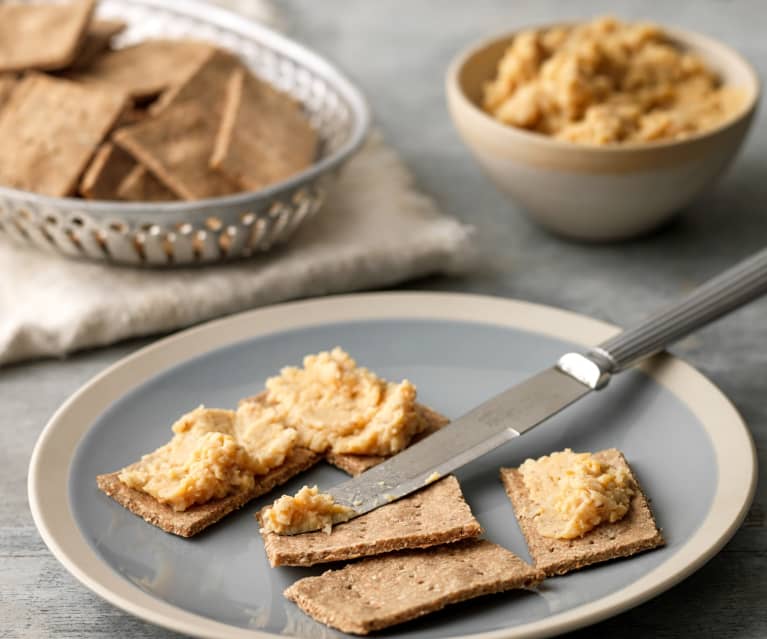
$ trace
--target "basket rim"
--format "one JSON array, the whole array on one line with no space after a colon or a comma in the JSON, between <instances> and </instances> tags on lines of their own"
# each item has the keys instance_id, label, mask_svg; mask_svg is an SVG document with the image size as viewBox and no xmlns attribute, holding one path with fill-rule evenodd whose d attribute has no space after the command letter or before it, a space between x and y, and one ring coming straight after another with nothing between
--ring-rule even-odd
<instances>
[{"instance_id":1,"label":"basket rim","mask_svg":"<svg viewBox=\"0 0 767 639\"><path fill-rule=\"evenodd\" d=\"M137 5L184 14L237 33L242 36L261 43L310 69L325 80L343 97L350 109L352 128L347 140L336 150L295 175L262 189L191 201L155 202L126 202L52 196L0 185L0 196L20 202L41 206L53 207L96 217L139 216L156 213L209 215L224 208L241 210L271 200L311 182L342 164L358 151L368 135L372 118L369 104L362 92L344 73L318 53L267 26L227 9L197 0L114 0L127 5Z\"/></svg>"}]
</instances>

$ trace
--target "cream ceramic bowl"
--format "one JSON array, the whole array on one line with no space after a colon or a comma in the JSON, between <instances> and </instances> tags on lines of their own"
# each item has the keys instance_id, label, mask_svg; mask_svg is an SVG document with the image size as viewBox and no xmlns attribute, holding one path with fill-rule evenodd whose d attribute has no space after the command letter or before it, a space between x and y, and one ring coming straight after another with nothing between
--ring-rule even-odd
<instances>
[{"instance_id":1,"label":"cream ceramic bowl","mask_svg":"<svg viewBox=\"0 0 767 639\"><path fill-rule=\"evenodd\" d=\"M516 33L509 33L486 40L461 53L452 63L447 73L446 88L449 110L459 133L496 185L542 225L559 234L584 241L608 241L626 239L646 233L669 220L716 180L733 159L749 128L759 97L759 82L753 68L737 53L728 47L705 36L676 29L665 29L675 42L701 57L711 69L718 73L725 84L743 89L744 99L742 109L719 127L681 141L601 147L574 144L502 124L479 108L484 83L493 77L499 60Z\"/></svg>"}]
</instances>

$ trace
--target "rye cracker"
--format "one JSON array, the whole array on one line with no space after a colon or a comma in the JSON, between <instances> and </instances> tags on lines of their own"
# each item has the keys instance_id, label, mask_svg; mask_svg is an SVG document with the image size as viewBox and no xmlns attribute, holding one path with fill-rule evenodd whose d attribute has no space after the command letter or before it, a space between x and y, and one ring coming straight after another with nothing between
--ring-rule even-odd
<instances>
[{"instance_id":1,"label":"rye cracker","mask_svg":"<svg viewBox=\"0 0 767 639\"><path fill-rule=\"evenodd\" d=\"M242 67L240 60L233 54L221 49L210 46L196 59L194 65L189 65L179 76L179 81L162 94L149 108L151 115L158 115L163 109L172 104L176 105L186 102L197 102L203 100L216 109L220 118L225 98L228 81L234 71Z\"/></svg>"},{"instance_id":2,"label":"rye cracker","mask_svg":"<svg viewBox=\"0 0 767 639\"><path fill-rule=\"evenodd\" d=\"M209 167L210 153L218 130L227 78L239 63L235 57L220 51L215 51L178 91L174 100L153 117L144 122L118 130L114 137L115 141L155 174L170 190L183 199L193 200L230 194L239 190L236 184Z\"/></svg>"},{"instance_id":3,"label":"rye cracker","mask_svg":"<svg viewBox=\"0 0 767 639\"><path fill-rule=\"evenodd\" d=\"M124 108L126 101L124 94L111 90L105 91L79 86L69 81L33 73L20 81L0 114L0 148L13 149L13 153L0 154L0 184L53 196L68 196L75 192L81 175Z\"/></svg>"},{"instance_id":4,"label":"rye cracker","mask_svg":"<svg viewBox=\"0 0 767 639\"><path fill-rule=\"evenodd\" d=\"M663 545L664 541L654 519L647 500L622 453L616 449L607 449L594 454L599 460L628 470L636 486L636 494L632 497L627 514L618 522L601 524L582 537L570 540L554 539L540 535L533 514L537 507L530 499L519 469L501 468L501 479L512 504L521 529L526 539L528 548L537 568L543 570L547 576L560 575L595 563L628 556Z\"/></svg>"},{"instance_id":5,"label":"rye cracker","mask_svg":"<svg viewBox=\"0 0 767 639\"><path fill-rule=\"evenodd\" d=\"M112 38L126 29L127 23L121 20L116 20L96 19L91 22L87 29L85 37L69 69L84 69L91 65L96 59L99 56L110 49Z\"/></svg>"},{"instance_id":6,"label":"rye cracker","mask_svg":"<svg viewBox=\"0 0 767 639\"><path fill-rule=\"evenodd\" d=\"M182 82L201 62L212 50L212 45L192 40L174 40L154 39L104 53L96 58L88 68L70 74L71 79L88 85L116 87L126 92L135 100L140 101L154 98L165 90Z\"/></svg>"},{"instance_id":7,"label":"rye cracker","mask_svg":"<svg viewBox=\"0 0 767 639\"><path fill-rule=\"evenodd\" d=\"M119 480L120 471L99 475L96 480L99 489L131 512L141 517L149 523L167 532L184 537L191 537L252 500L267 493L275 487L288 481L301 472L311 467L321 459L319 455L303 448L296 448L287 457L284 463L263 476L256 478L256 484L252 490L239 492L224 498L194 506L182 512L174 511L170 506L161 503L146 493L130 488Z\"/></svg>"},{"instance_id":8,"label":"rye cracker","mask_svg":"<svg viewBox=\"0 0 767 639\"><path fill-rule=\"evenodd\" d=\"M320 531L294 535L279 535L272 532L262 532L267 556L272 566L307 566L334 561L348 560L400 550L429 547L480 536L482 529L463 497L459 483L454 476L448 476L411 495L344 523L334 526L330 535Z\"/></svg>"},{"instance_id":9,"label":"rye cracker","mask_svg":"<svg viewBox=\"0 0 767 639\"><path fill-rule=\"evenodd\" d=\"M376 465L385 461L388 457L371 455L340 454L329 452L325 455L327 462L353 476L357 476ZM421 440L449 423L449 419L426 406L419 404L417 410L420 418L426 422L425 428L412 439L411 444Z\"/></svg>"},{"instance_id":10,"label":"rye cracker","mask_svg":"<svg viewBox=\"0 0 767 639\"><path fill-rule=\"evenodd\" d=\"M532 567L511 552L486 540L471 540L423 550L404 551L366 559L351 564L341 569L328 571L319 576L301 579L285 590L284 595L316 620L345 632L363 635L437 611L450 604L485 595L513 589L532 588L544 579L543 572Z\"/></svg>"},{"instance_id":11,"label":"rye cracker","mask_svg":"<svg viewBox=\"0 0 767 639\"><path fill-rule=\"evenodd\" d=\"M147 202L172 201L176 199L175 195L145 167L137 163L133 168L124 178L118 186L117 193L120 199L128 201Z\"/></svg>"},{"instance_id":12,"label":"rye cracker","mask_svg":"<svg viewBox=\"0 0 767 639\"><path fill-rule=\"evenodd\" d=\"M211 167L221 172L245 190L259 190L294 175L312 164L317 152L317 135L302 112L300 105L292 98L261 81L242 67L234 71L228 81L222 116L210 162Z\"/></svg>"},{"instance_id":13,"label":"rye cracker","mask_svg":"<svg viewBox=\"0 0 767 639\"><path fill-rule=\"evenodd\" d=\"M0 71L49 70L56 70L68 67L74 60L87 31L95 6L95 0L75 0L66 4L34 4L6 3L0 4Z\"/></svg>"},{"instance_id":14,"label":"rye cracker","mask_svg":"<svg viewBox=\"0 0 767 639\"><path fill-rule=\"evenodd\" d=\"M86 199L107 200L120 200L118 193L119 186L130 172L137 166L135 160L126 152L120 148L110 143L104 143L97 151L84 174L79 187L80 192Z\"/></svg>"}]
</instances>

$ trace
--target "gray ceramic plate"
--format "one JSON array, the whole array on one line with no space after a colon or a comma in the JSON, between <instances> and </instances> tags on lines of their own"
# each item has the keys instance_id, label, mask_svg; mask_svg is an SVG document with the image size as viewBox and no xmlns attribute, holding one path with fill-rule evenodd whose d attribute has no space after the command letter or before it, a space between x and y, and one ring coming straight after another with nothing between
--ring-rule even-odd
<instances>
[{"instance_id":1,"label":"gray ceramic plate","mask_svg":"<svg viewBox=\"0 0 767 639\"><path fill-rule=\"evenodd\" d=\"M455 417L500 390L549 365L565 350L596 343L615 332L613 327L563 311L515 301L463 295L405 293L348 296L284 305L247 313L184 332L137 352L98 376L66 402L47 425L34 451L29 474L29 497L37 526L50 549L80 581L110 602L147 620L188 634L209 637L250 637L277 634L306 637L339 635L310 619L280 595L287 584L319 570L270 569L252 515L267 499L255 502L192 540L167 535L127 512L96 490L95 475L121 467L169 439L169 426L178 415L196 405L233 406L239 398L258 392L267 377L286 364L297 363L304 354L342 345L364 364L390 379L409 378L417 384L421 401ZM717 552L741 522L753 494L755 475L754 449L746 427L727 399L698 372L679 360L664 355L613 380L607 389L591 396L529 434L463 469L459 475L466 497L490 539L527 558L525 544L498 479L498 467L567 447L582 451L616 447L624 451L646 491L668 543L665 548L546 581L537 592L491 596L456 606L388 631L385 635L419 638L476 635L488 637L543 637L591 623L641 602L681 580ZM321 465L283 488L290 493L305 482L328 486L345 478L341 472Z\"/></svg>"}]
</instances>

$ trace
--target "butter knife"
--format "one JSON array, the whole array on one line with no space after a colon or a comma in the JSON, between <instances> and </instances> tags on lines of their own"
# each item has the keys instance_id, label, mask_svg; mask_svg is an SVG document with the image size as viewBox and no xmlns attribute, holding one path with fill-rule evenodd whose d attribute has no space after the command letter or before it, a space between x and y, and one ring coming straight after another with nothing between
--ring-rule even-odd
<instances>
[{"instance_id":1,"label":"butter knife","mask_svg":"<svg viewBox=\"0 0 767 639\"><path fill-rule=\"evenodd\" d=\"M677 303L637 325L582 353L572 352L564 354L556 364L490 399L431 435L357 477L336 486L328 491L337 503L353 508L355 517L409 494L471 462L510 440L517 438L591 392L605 388L612 376L657 353L672 343L767 292L767 248L702 285Z\"/></svg>"}]
</instances>

